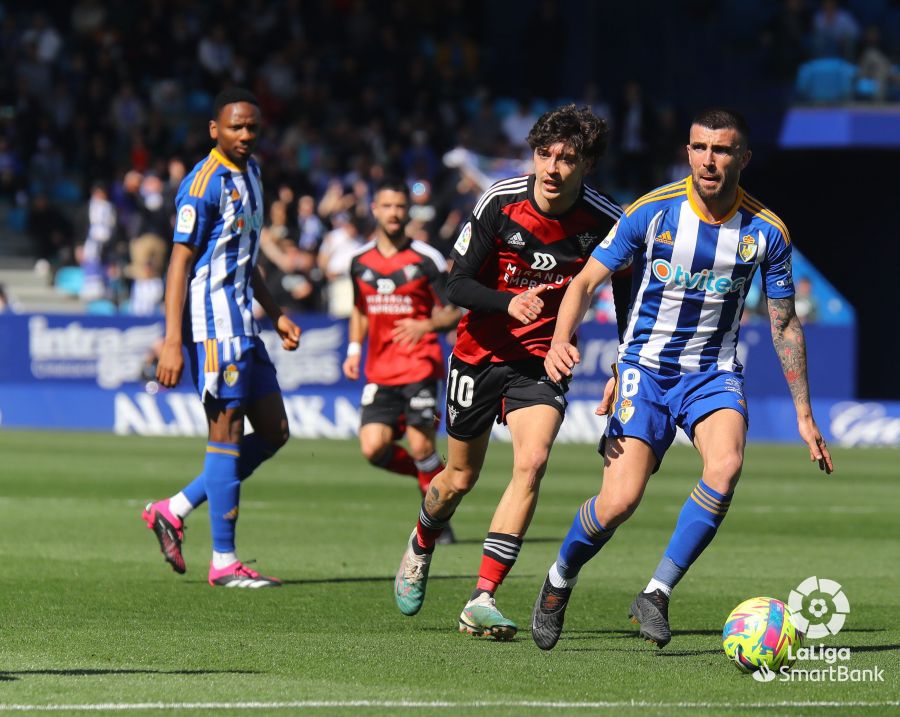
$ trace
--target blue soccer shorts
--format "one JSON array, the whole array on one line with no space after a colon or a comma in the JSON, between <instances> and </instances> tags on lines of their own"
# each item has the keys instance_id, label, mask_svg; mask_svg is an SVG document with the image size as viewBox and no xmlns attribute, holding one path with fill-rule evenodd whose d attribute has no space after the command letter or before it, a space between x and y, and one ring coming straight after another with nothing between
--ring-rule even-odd
<instances>
[{"instance_id":1,"label":"blue soccer shorts","mask_svg":"<svg viewBox=\"0 0 900 717\"><path fill-rule=\"evenodd\" d=\"M258 336L250 337L239 336L222 339L212 339L187 345L193 383L203 403L217 402L223 408L233 408L244 405L273 392L280 392L275 369L263 342Z\"/></svg>"},{"instance_id":2,"label":"blue soccer shorts","mask_svg":"<svg viewBox=\"0 0 900 717\"><path fill-rule=\"evenodd\" d=\"M681 427L693 441L695 425L706 416L720 409L732 409L740 413L749 424L749 416L743 390L743 376L738 373L720 370L681 374L666 376L632 363L618 362L615 367L617 379L613 407L608 417L607 429L604 438L621 436L639 438L650 446L657 459L657 469L676 434L676 428Z\"/></svg>"}]
</instances>

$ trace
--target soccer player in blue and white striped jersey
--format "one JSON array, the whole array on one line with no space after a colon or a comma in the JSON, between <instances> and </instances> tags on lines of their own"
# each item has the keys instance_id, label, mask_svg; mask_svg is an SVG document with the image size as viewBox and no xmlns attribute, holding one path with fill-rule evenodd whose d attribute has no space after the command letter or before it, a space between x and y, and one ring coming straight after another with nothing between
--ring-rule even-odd
<instances>
[{"instance_id":1,"label":"soccer player in blue and white striped jersey","mask_svg":"<svg viewBox=\"0 0 900 717\"><path fill-rule=\"evenodd\" d=\"M658 468L680 425L703 457L703 475L682 508L667 549L646 589L635 597L630 615L640 626L640 635L661 647L669 642L668 603L673 588L712 540L727 511L742 469L748 416L737 346L741 314L754 272L760 271L766 292L774 342L795 405L800 435L808 446L811 458L828 474L834 465L812 413L807 378L804 334L794 308L790 237L783 221L739 187L740 174L751 158L745 120L730 110L714 109L699 113L691 127L688 148L691 176L648 193L630 206L565 292L545 368L554 381L569 376L580 355L570 340L596 288L622 266L633 263L632 300L617 363L614 396L597 410L609 414L601 491L581 506L543 585L533 610L533 638L541 649L552 649L561 633L566 605L581 567L596 554L637 507L651 474Z\"/></svg>"},{"instance_id":2,"label":"soccer player in blue and white striped jersey","mask_svg":"<svg viewBox=\"0 0 900 717\"><path fill-rule=\"evenodd\" d=\"M208 580L214 586L259 588L279 586L281 582L245 567L236 555L235 536L241 482L288 440L288 423L275 369L258 334L260 330L251 310L255 298L270 318L287 351L297 349L301 329L283 313L268 292L256 265L263 214L263 195L259 166L251 156L259 135L261 119L257 99L248 91L236 88L221 92L215 100L209 131L217 146L183 179L176 197L177 217L165 295L166 333L156 375L162 386L175 387L184 369L183 344L187 350L192 376L208 417L209 434L203 473L170 499L149 504L142 517L158 538L164 556L176 572L186 572L182 553L183 521L193 509L208 499L213 548ZM245 415L255 429L251 435L243 437Z\"/></svg>"}]
</instances>

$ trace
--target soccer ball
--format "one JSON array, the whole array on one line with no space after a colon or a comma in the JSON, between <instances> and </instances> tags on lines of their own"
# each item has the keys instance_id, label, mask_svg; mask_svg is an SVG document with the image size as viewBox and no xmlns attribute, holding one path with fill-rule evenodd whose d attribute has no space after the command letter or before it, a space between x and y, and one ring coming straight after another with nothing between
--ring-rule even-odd
<instances>
[{"instance_id":1,"label":"soccer ball","mask_svg":"<svg viewBox=\"0 0 900 717\"><path fill-rule=\"evenodd\" d=\"M790 667L803 639L803 634L792 622L790 608L781 601L770 597L755 597L740 603L728 617L723 630L723 645L726 656L743 672L748 673L759 670L776 672L783 667Z\"/></svg>"}]
</instances>

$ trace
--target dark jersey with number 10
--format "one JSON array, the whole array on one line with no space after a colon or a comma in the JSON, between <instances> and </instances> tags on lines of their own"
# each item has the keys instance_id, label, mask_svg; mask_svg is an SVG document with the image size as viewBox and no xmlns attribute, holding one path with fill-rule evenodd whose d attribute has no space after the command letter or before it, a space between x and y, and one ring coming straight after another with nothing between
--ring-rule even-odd
<instances>
[{"instance_id":1,"label":"dark jersey with number 10","mask_svg":"<svg viewBox=\"0 0 900 717\"><path fill-rule=\"evenodd\" d=\"M451 302L472 310L460 321L454 355L469 364L512 361L545 356L549 348L564 290L622 214L620 207L609 197L584 184L576 203L562 215L552 216L543 212L534 201L535 175L527 175L497 182L481 198L461 230L451 256L454 261L448 284ZM541 295L545 305L539 318L529 325L523 325L506 312L511 297L542 284L551 287Z\"/></svg>"}]
</instances>

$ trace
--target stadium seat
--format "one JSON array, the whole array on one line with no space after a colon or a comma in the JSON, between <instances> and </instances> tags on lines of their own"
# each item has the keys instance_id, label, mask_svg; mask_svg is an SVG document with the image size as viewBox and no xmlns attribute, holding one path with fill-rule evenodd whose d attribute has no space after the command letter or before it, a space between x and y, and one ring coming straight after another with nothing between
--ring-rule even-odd
<instances>
[{"instance_id":1,"label":"stadium seat","mask_svg":"<svg viewBox=\"0 0 900 717\"><path fill-rule=\"evenodd\" d=\"M6 225L8 229L17 232L21 232L25 231L27 222L27 213L25 207L13 206L8 211L6 215Z\"/></svg>"},{"instance_id":2,"label":"stadium seat","mask_svg":"<svg viewBox=\"0 0 900 717\"><path fill-rule=\"evenodd\" d=\"M506 97L499 97L494 100L494 113L498 120L502 122L506 117L516 112L518 104L514 99Z\"/></svg>"},{"instance_id":3,"label":"stadium seat","mask_svg":"<svg viewBox=\"0 0 900 717\"><path fill-rule=\"evenodd\" d=\"M189 113L202 116L206 116L211 111L213 99L208 93L198 90L188 93L186 104L186 108Z\"/></svg>"},{"instance_id":4,"label":"stadium seat","mask_svg":"<svg viewBox=\"0 0 900 717\"><path fill-rule=\"evenodd\" d=\"M542 98L535 98L531 104L531 110L534 115L539 117L540 116L552 108L547 100Z\"/></svg>"},{"instance_id":5,"label":"stadium seat","mask_svg":"<svg viewBox=\"0 0 900 717\"><path fill-rule=\"evenodd\" d=\"M61 179L54 184L52 190L52 198L56 201L67 203L75 203L82 199L82 190L76 182L66 179Z\"/></svg>"},{"instance_id":6,"label":"stadium seat","mask_svg":"<svg viewBox=\"0 0 900 717\"><path fill-rule=\"evenodd\" d=\"M801 101L818 104L837 104L849 101L853 97L856 72L855 65L837 58L824 58L807 62L801 66L798 72L796 84L796 89L798 97Z\"/></svg>"},{"instance_id":7,"label":"stadium seat","mask_svg":"<svg viewBox=\"0 0 900 717\"><path fill-rule=\"evenodd\" d=\"M58 292L77 297L80 293L84 282L84 276L81 267L73 266L61 267L55 276L54 285Z\"/></svg>"},{"instance_id":8,"label":"stadium seat","mask_svg":"<svg viewBox=\"0 0 900 717\"><path fill-rule=\"evenodd\" d=\"M106 316L112 316L117 314L118 312L117 308L114 303L106 299L99 299L89 302L87 305L86 310L89 315Z\"/></svg>"}]
</instances>

